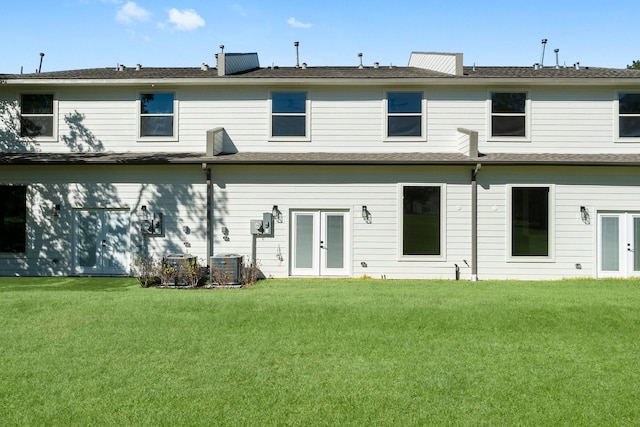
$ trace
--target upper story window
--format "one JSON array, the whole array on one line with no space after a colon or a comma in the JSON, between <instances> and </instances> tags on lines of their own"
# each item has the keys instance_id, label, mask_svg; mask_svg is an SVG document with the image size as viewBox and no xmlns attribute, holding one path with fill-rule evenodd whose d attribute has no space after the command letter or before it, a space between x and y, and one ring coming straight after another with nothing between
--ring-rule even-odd
<instances>
[{"instance_id":1,"label":"upper story window","mask_svg":"<svg viewBox=\"0 0 640 427\"><path fill-rule=\"evenodd\" d=\"M173 93L141 93L139 100L139 115L140 113L139 135L141 138L150 137L176 137L175 127L176 125L175 110L175 97Z\"/></svg>"},{"instance_id":2,"label":"upper story window","mask_svg":"<svg viewBox=\"0 0 640 427\"><path fill-rule=\"evenodd\" d=\"M2 200L2 204L0 204L0 253L24 253L26 250L26 217L27 213L26 200L26 186L15 185L0 185L0 200Z\"/></svg>"},{"instance_id":3,"label":"upper story window","mask_svg":"<svg viewBox=\"0 0 640 427\"><path fill-rule=\"evenodd\" d=\"M419 256L442 256L442 194L443 190L441 186L433 185L426 186L418 185L401 185L402 195L402 202L401 230L402 240L401 245L402 251L400 255L404 257Z\"/></svg>"},{"instance_id":4,"label":"upper story window","mask_svg":"<svg viewBox=\"0 0 640 427\"><path fill-rule=\"evenodd\" d=\"M307 102L307 92L273 92L271 95L271 137L308 137Z\"/></svg>"},{"instance_id":5,"label":"upper story window","mask_svg":"<svg viewBox=\"0 0 640 427\"><path fill-rule=\"evenodd\" d=\"M623 138L632 137L640 137L640 93L620 93L618 101L619 129L619 137Z\"/></svg>"},{"instance_id":6,"label":"upper story window","mask_svg":"<svg viewBox=\"0 0 640 427\"><path fill-rule=\"evenodd\" d=\"M22 94L20 106L20 134L22 137L35 138L44 137L55 138L55 102L53 94L37 94Z\"/></svg>"},{"instance_id":7,"label":"upper story window","mask_svg":"<svg viewBox=\"0 0 640 427\"><path fill-rule=\"evenodd\" d=\"M526 137L526 121L527 93L523 92L493 92L491 95L491 137Z\"/></svg>"},{"instance_id":8,"label":"upper story window","mask_svg":"<svg viewBox=\"0 0 640 427\"><path fill-rule=\"evenodd\" d=\"M386 112L387 116L386 133L386 138L401 137L423 137L423 96L422 92L387 92L387 107Z\"/></svg>"}]
</instances>

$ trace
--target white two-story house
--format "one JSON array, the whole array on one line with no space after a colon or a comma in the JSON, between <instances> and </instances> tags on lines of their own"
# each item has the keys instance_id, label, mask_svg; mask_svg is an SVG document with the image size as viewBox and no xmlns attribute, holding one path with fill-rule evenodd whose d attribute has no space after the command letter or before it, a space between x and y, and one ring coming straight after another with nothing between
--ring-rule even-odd
<instances>
[{"instance_id":1,"label":"white two-story house","mask_svg":"<svg viewBox=\"0 0 640 427\"><path fill-rule=\"evenodd\" d=\"M219 53L217 67L171 68L125 67L0 76L0 275L130 275L132 261L139 255L157 257L188 253L208 265L211 256L237 254L256 263L266 277L346 277L454 279L552 279L568 277L625 277L640 275L640 71L586 67L463 67L461 54L412 53L408 66L300 67L259 67L257 55Z\"/></svg>"}]
</instances>

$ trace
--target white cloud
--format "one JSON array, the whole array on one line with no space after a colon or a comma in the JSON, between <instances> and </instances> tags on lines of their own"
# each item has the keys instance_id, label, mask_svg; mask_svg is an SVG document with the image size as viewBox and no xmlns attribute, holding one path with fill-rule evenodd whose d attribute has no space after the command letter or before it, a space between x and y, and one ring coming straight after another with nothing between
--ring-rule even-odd
<instances>
[{"instance_id":1,"label":"white cloud","mask_svg":"<svg viewBox=\"0 0 640 427\"><path fill-rule=\"evenodd\" d=\"M117 12L116 16L116 20L127 24L131 23L135 21L145 21L149 19L150 13L146 10L140 7L134 2L129 1L121 8Z\"/></svg>"},{"instance_id":2,"label":"white cloud","mask_svg":"<svg viewBox=\"0 0 640 427\"><path fill-rule=\"evenodd\" d=\"M292 17L287 20L287 21L289 25L295 28L302 28L304 29L311 28L313 24L309 23L303 23L299 21L296 18Z\"/></svg>"},{"instance_id":3,"label":"white cloud","mask_svg":"<svg viewBox=\"0 0 640 427\"><path fill-rule=\"evenodd\" d=\"M174 25L176 30L183 31L191 31L196 29L205 25L205 21L195 10L191 9L181 11L177 9L173 8L169 10L169 18L168 22Z\"/></svg>"}]
</instances>

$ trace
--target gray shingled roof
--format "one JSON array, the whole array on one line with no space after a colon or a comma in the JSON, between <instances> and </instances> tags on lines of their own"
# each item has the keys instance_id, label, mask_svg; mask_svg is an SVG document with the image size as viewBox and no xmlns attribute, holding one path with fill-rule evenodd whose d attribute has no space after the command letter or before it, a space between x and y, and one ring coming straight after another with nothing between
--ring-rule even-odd
<instances>
[{"instance_id":1,"label":"gray shingled roof","mask_svg":"<svg viewBox=\"0 0 640 427\"><path fill-rule=\"evenodd\" d=\"M459 79L482 78L553 78L558 79L581 78L640 78L640 70L587 67L576 68L572 67L559 68L547 67L536 70L532 67L464 67L464 75L457 76L414 67L380 66L379 68L369 67L315 67L300 68L290 67L260 68L219 78L216 68L203 69L199 68L142 68L138 71L134 68L126 68L122 71L112 68L97 68L25 74L8 74L0 75L0 80L107 80L170 79L275 79L377 79L428 78Z\"/></svg>"},{"instance_id":2,"label":"gray shingled roof","mask_svg":"<svg viewBox=\"0 0 640 427\"><path fill-rule=\"evenodd\" d=\"M270 164L274 165L289 164L361 165L473 165L479 162L485 165L545 165L568 166L640 166L640 154L563 154L545 153L525 154L495 153L471 157L458 153L268 153L248 152L208 157L203 153L107 153L0 153L0 164L31 165L104 164L108 165L125 164L131 165L152 164L234 164Z\"/></svg>"}]
</instances>

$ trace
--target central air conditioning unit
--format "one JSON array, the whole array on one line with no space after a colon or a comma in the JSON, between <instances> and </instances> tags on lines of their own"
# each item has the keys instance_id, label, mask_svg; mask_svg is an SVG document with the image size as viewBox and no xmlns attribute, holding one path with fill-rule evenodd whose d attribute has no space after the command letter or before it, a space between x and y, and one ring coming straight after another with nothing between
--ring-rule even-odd
<instances>
[{"instance_id":1,"label":"central air conditioning unit","mask_svg":"<svg viewBox=\"0 0 640 427\"><path fill-rule=\"evenodd\" d=\"M241 271L243 264L243 256L236 254L218 254L210 258L210 285L216 287L240 287L242 283L241 278Z\"/></svg>"}]
</instances>

